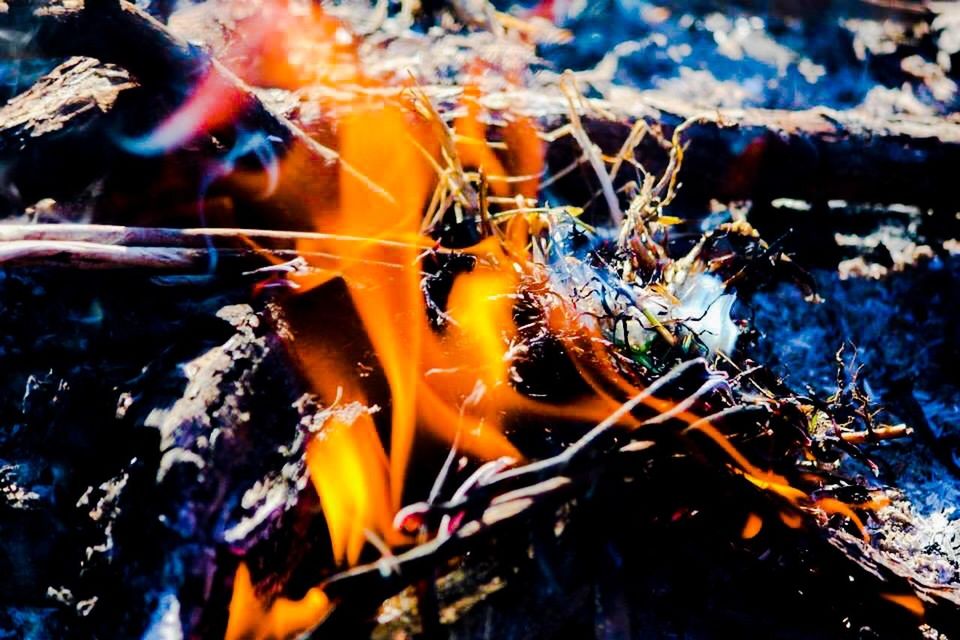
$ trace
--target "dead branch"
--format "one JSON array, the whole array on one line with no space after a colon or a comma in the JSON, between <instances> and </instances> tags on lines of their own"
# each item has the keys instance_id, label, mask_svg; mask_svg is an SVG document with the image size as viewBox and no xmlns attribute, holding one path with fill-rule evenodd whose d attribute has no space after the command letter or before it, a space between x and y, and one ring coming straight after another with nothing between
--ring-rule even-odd
<instances>
[{"instance_id":1,"label":"dead branch","mask_svg":"<svg viewBox=\"0 0 960 640\"><path fill-rule=\"evenodd\" d=\"M217 273L244 273L266 267L271 264L282 263L286 271L303 273L320 268L338 269L353 260L332 252L261 249L158 247L122 246L85 242L59 241L15 241L0 244L0 265L79 269L146 269L164 272ZM382 267L400 269L406 266L403 262L376 261ZM262 277L266 277L269 272L263 272Z\"/></svg>"},{"instance_id":2,"label":"dead branch","mask_svg":"<svg viewBox=\"0 0 960 640\"><path fill-rule=\"evenodd\" d=\"M812 201L840 200L916 204L924 207L954 209L960 202L960 195L939 186L949 182L960 159L960 123L955 118L905 116L885 120L861 111L842 111L820 108L797 112L755 109L719 110L704 118L702 109L646 92L617 88L604 100L582 100L576 109L590 140L611 156L621 149L639 119L671 130L694 117L701 118L684 133L689 144L679 176L681 201L701 204L711 199L767 201L783 197ZM261 100L253 90L220 63L187 43L131 4L123 2L79 9L58 4L36 10L39 29L33 45L48 55L89 55L129 70L141 83L179 93L206 75L224 87L224 98L242 106L238 122L276 138L281 146L301 145L325 167L339 162L336 151L315 141L289 118ZM480 99L495 123L508 112L533 116L547 132L569 122L569 105L561 91L543 89L487 94ZM670 158L649 135L636 147L634 160L650 171L663 175ZM570 159L582 156L577 142L565 135L548 143L551 170L569 167ZM426 95L442 95L441 113L457 102L449 87L425 90ZM620 163L619 181L627 180L629 163ZM569 189L582 189L578 180L559 181Z\"/></svg>"}]
</instances>

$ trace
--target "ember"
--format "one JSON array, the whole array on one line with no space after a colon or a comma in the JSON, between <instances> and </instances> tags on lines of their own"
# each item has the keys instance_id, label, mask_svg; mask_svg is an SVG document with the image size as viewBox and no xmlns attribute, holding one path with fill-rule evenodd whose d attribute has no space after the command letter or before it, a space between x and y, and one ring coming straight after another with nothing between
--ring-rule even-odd
<instances>
[{"instance_id":1,"label":"ember","mask_svg":"<svg viewBox=\"0 0 960 640\"><path fill-rule=\"evenodd\" d=\"M859 1L818 3L667 3L315 2L311 0L209 0L195 4L49 1L2 6L8 102L0 114L6 224L0 230L5 421L0 442L3 637L283 638L760 636L947 637L960 633L960 564L955 356L958 200L949 182L960 155L957 12L949 3Z\"/></svg>"}]
</instances>

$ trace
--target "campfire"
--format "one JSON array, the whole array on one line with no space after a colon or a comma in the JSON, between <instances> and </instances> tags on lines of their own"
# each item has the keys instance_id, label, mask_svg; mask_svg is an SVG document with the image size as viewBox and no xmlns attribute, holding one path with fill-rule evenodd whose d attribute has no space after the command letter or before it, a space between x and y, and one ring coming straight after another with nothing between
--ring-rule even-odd
<instances>
[{"instance_id":1,"label":"campfire","mask_svg":"<svg viewBox=\"0 0 960 640\"><path fill-rule=\"evenodd\" d=\"M0 437L2 637L319 638L951 637L960 633L960 482L956 374L957 197L949 185L960 155L957 83L960 15L952 3L858 0L816 3L559 3L213 0L198 3L30 0L2 5L5 92L0 124L5 216L0 232L5 422Z\"/></svg>"}]
</instances>

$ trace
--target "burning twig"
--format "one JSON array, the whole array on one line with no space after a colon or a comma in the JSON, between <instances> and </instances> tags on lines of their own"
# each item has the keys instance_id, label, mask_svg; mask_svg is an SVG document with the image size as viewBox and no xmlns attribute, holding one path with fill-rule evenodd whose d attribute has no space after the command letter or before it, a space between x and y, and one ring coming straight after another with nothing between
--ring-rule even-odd
<instances>
[{"instance_id":1,"label":"burning twig","mask_svg":"<svg viewBox=\"0 0 960 640\"><path fill-rule=\"evenodd\" d=\"M893 439L909 437L913 435L913 429L903 423L898 425L884 425L876 427L870 430L860 431L846 431L840 433L840 438L850 444L861 445Z\"/></svg>"},{"instance_id":2,"label":"burning twig","mask_svg":"<svg viewBox=\"0 0 960 640\"><path fill-rule=\"evenodd\" d=\"M440 515L446 516L461 511L476 508L476 503L482 504L498 495L560 475L567 475L571 469L607 452L613 444L607 436L613 428L627 420L635 410L664 388L675 382L688 371L698 366L705 367L707 363L701 359L694 359L679 364L622 405L578 440L553 457L510 468L502 460L482 467L457 490L449 501L435 504L423 503L408 506L398 514L398 520L402 521L413 513L425 520L432 514L435 520ZM724 383L723 376L711 376L699 389L666 412L639 423L638 427L662 423L688 409L705 394Z\"/></svg>"}]
</instances>

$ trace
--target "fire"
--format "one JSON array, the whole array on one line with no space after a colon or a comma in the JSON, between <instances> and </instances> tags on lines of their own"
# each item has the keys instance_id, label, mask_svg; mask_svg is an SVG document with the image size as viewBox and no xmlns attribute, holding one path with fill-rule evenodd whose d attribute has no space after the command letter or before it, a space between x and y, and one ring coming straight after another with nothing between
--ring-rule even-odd
<instances>
[{"instance_id":1,"label":"fire","mask_svg":"<svg viewBox=\"0 0 960 640\"><path fill-rule=\"evenodd\" d=\"M497 146L489 143L478 83L467 86L453 132L407 93L360 92L339 104L335 133L339 158L335 190L309 211L309 224L319 235L298 242L297 251L311 263L311 271L289 276L305 292L340 278L345 286L389 391L384 414L389 424L377 424L372 411L359 410L349 417L334 411L306 446L306 463L327 524L335 564L357 564L372 537L391 546L405 541L391 524L404 499L405 480L418 439L425 432L473 459L522 458L503 431L506 418L520 413L599 424L634 396L656 415L677 419L710 438L728 455L733 469L756 486L780 496L792 508L808 498L780 475L754 467L717 429L692 411L690 405L647 394L612 363L610 341L568 302L544 294L544 327L558 337L593 394L568 405L547 404L525 396L514 388L514 362L524 351L514 314L520 291L551 293L544 266L531 258L530 244L539 222L526 203L537 196L545 149L532 121L517 117L504 126ZM236 70L263 85L293 87L316 84L339 88L346 84L376 85L357 71L357 43L341 23L325 16L315 4L276 1L259 17L246 20L253 27L233 57L257 63ZM332 604L318 587L297 602L280 597L268 604L256 594L246 565L237 568L226 638L285 638L315 626L330 610ZM460 251L475 263L455 277L439 322L430 321L421 281L425 254L449 252L430 236L424 212L454 210L459 224L477 219L482 241ZM311 384L327 406L368 402L363 376L330 344L332 331L320 331L322 339L297 341ZM202 80L192 98L141 144L150 149L170 148L235 117L237 106L223 98L215 80ZM821 500L816 506L827 513L841 513L863 528L855 513L837 501ZM294 154L277 163L280 175L297 172L304 159ZM743 538L756 537L764 522L752 513L743 529ZM638 429L642 423L628 411L616 423ZM788 526L801 525L795 509L782 514ZM454 188L446 183L452 169L459 174ZM389 425L389 441L379 436Z\"/></svg>"},{"instance_id":2,"label":"fire","mask_svg":"<svg viewBox=\"0 0 960 640\"><path fill-rule=\"evenodd\" d=\"M393 542L398 539L392 528L392 512L389 507L390 502L387 459L370 413L360 410L355 415L352 423L334 414L307 445L306 458L310 478L319 498L327 521L335 562L355 564L359 558L369 532Z\"/></svg>"},{"instance_id":3,"label":"fire","mask_svg":"<svg viewBox=\"0 0 960 640\"><path fill-rule=\"evenodd\" d=\"M296 247L304 255L321 254L334 257L312 273L295 277L303 291L323 284L334 276L343 279L390 389L390 454L386 457L371 416L363 415L350 426L333 421L308 447L307 462L328 523L335 561L357 562L369 532L393 544L398 538L388 525L401 503L404 479L418 424L446 441L459 441L463 452L485 459L506 455L520 457L495 426L495 406L487 416L469 416L462 406L479 380L491 388L506 383L508 365L501 333L512 325L510 295L514 292L518 278L505 271L481 271L459 277L451 294L450 314L454 324L450 341L438 336L429 325L421 286L420 254L433 245L421 232L423 210L437 182L435 163L439 151L432 125L397 104L358 100L338 123L338 150L342 159L337 207L315 212L314 229L331 235L331 240L303 240ZM332 398L329 385L336 382L357 390L362 383L351 371L351 363L339 362L334 347L313 358L311 379L328 401ZM350 400L362 397L360 393L350 393Z\"/></svg>"},{"instance_id":4,"label":"fire","mask_svg":"<svg viewBox=\"0 0 960 640\"><path fill-rule=\"evenodd\" d=\"M478 371L477 379L492 387L508 383L510 361L505 345L515 334L512 318L513 298L518 283L516 274L500 271L478 271L458 277L450 293L447 310L462 346L462 350L465 360L461 366Z\"/></svg>"},{"instance_id":5,"label":"fire","mask_svg":"<svg viewBox=\"0 0 960 640\"><path fill-rule=\"evenodd\" d=\"M391 391L392 415L390 470L391 499L393 507L399 507L404 472L413 443L416 414L415 400L419 352L424 330L420 317L425 314L419 271L416 267L419 250L417 244L422 208L433 182L432 168L423 156L399 107L371 108L349 114L340 123L340 154L344 160L384 190L393 200L388 201L359 180L356 174L340 171L340 210L329 220L317 220L318 229L354 236L409 241L409 246L386 246L372 242L352 244L346 252L338 247L343 265L341 273L379 359ZM381 265L386 262L400 265L400 269L388 269ZM310 250L309 243L302 243L299 249Z\"/></svg>"},{"instance_id":6,"label":"fire","mask_svg":"<svg viewBox=\"0 0 960 640\"><path fill-rule=\"evenodd\" d=\"M511 150L510 159L510 174L517 177L513 182L514 188L517 195L527 198L536 198L539 187L539 177L545 169L545 150L537 132L536 126L530 118L524 117L517 117L507 123L503 131L504 140L507 146Z\"/></svg>"},{"instance_id":7,"label":"fire","mask_svg":"<svg viewBox=\"0 0 960 640\"><path fill-rule=\"evenodd\" d=\"M313 588L301 599L296 601L280 597L267 607L263 605L255 592L249 568L243 562L238 566L234 579L234 588L229 607L229 620L224 640L278 640L295 637L320 623L332 610L331 602L320 588Z\"/></svg>"},{"instance_id":8,"label":"fire","mask_svg":"<svg viewBox=\"0 0 960 640\"><path fill-rule=\"evenodd\" d=\"M457 134L457 152L464 166L476 168L489 176L494 176L495 180L491 181L491 188L497 196L507 196L510 192L510 186L503 179L509 174L503 164L487 142L485 127L481 121L480 91L476 84L469 84L464 89L462 103L465 113L457 119L454 127Z\"/></svg>"},{"instance_id":9,"label":"fire","mask_svg":"<svg viewBox=\"0 0 960 640\"><path fill-rule=\"evenodd\" d=\"M258 4L258 15L243 26L244 37L223 55L237 73L256 86L296 89L311 84L321 84L331 86L360 81L357 59L358 40L341 21L326 14L317 3L299 0L270 0Z\"/></svg>"},{"instance_id":10,"label":"fire","mask_svg":"<svg viewBox=\"0 0 960 640\"><path fill-rule=\"evenodd\" d=\"M421 416L426 427L441 438L450 442L457 441L463 451L485 459L507 456L516 459L520 457L508 440L501 435L500 416L517 394L509 385L511 362L510 343L515 333L512 312L518 279L517 274L501 269L478 266L473 272L461 275L455 280L448 299L447 312L449 325L443 337L431 334L425 345L423 374L419 390L419 400L423 409Z\"/></svg>"}]
</instances>

